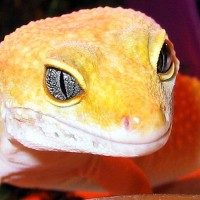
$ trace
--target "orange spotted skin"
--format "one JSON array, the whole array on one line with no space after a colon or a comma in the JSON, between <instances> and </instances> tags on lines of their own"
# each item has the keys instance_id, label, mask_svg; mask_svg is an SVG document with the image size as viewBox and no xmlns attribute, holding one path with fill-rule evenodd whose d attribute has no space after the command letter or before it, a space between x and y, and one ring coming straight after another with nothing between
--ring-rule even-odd
<instances>
[{"instance_id":1,"label":"orange spotted skin","mask_svg":"<svg viewBox=\"0 0 200 200\"><path fill-rule=\"evenodd\" d=\"M200 143L200 122L199 124L200 116L200 82L197 78L193 78L179 74L177 78L174 95L174 109L173 126L171 135L166 145L161 149L153 154L138 159L136 163L143 169L155 186L173 181L182 175L186 174L198 169L200 165L199 161ZM188 185L188 189L193 186ZM150 169L153 165L154 170Z\"/></svg>"}]
</instances>

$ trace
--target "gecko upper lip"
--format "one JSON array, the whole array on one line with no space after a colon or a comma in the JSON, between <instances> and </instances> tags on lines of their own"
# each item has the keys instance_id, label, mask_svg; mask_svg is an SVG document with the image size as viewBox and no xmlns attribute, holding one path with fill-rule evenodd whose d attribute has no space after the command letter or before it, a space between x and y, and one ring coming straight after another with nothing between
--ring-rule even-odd
<instances>
[{"instance_id":1,"label":"gecko upper lip","mask_svg":"<svg viewBox=\"0 0 200 200\"><path fill-rule=\"evenodd\" d=\"M20 114L19 116L17 113L13 116L18 120L27 123L32 124L36 123L35 122L34 116L38 120L42 120L42 118L50 118L55 120L60 123L64 124L69 127L76 128L74 129L79 130L86 134L88 134L95 137L114 142L118 143L139 145L140 144L150 144L154 142L159 141L160 139L165 137L169 133L171 129L171 125L166 126L165 129L161 130L157 130L153 132L146 134L138 134L136 130L127 129L123 127L118 127L112 130L104 130L100 127L94 127L83 124L73 120L69 120L61 119L57 117L45 115L46 114L41 114L36 111L35 111L28 109L21 108L17 108L17 110ZM26 114L22 117L21 118L21 113L27 113L26 112L26 111L30 111L33 113L29 116ZM23 112L20 112L20 110L23 110Z\"/></svg>"},{"instance_id":2,"label":"gecko upper lip","mask_svg":"<svg viewBox=\"0 0 200 200\"><path fill-rule=\"evenodd\" d=\"M114 132L110 133L104 130L97 130L94 128L89 127L85 127L75 123L71 124L56 118L36 112L32 110L23 108L10 108L6 114L6 121L8 128L12 128L8 132L15 138L20 142L26 146L31 147L37 148L45 150L49 149L62 151L77 152L82 152L106 155L115 156L133 156L144 155L152 152L162 147L166 142L170 133L171 125L165 133L161 133L159 137L151 138L147 138L147 140L141 140L136 141L132 140L124 140L120 138L114 136ZM110 134L109 138L101 136L105 134ZM12 132L14 126L15 133ZM126 132L123 134L131 135ZM98 131L100 131L100 136ZM46 142L48 139L48 143Z\"/></svg>"}]
</instances>

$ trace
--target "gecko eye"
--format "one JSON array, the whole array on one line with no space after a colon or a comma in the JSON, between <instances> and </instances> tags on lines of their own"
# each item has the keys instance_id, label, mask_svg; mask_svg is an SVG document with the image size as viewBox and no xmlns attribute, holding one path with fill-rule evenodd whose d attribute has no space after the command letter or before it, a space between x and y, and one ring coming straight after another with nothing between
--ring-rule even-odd
<instances>
[{"instance_id":1,"label":"gecko eye","mask_svg":"<svg viewBox=\"0 0 200 200\"><path fill-rule=\"evenodd\" d=\"M83 91L73 76L68 73L65 72L57 69L55 68L47 68L46 75L46 84L47 88L51 95L57 99L62 101L69 100L76 96L81 94Z\"/></svg>"},{"instance_id":2,"label":"gecko eye","mask_svg":"<svg viewBox=\"0 0 200 200\"><path fill-rule=\"evenodd\" d=\"M54 68L56 67L47 66L46 68L45 81L45 86L46 86L45 90L48 95L49 98L50 96L50 100L54 103L59 106L62 106L71 105L79 102L83 95L84 91L84 90L79 83L75 77L71 74L67 72L60 69Z\"/></svg>"},{"instance_id":3,"label":"gecko eye","mask_svg":"<svg viewBox=\"0 0 200 200\"><path fill-rule=\"evenodd\" d=\"M161 49L158 60L157 65L157 72L160 76L161 81L162 80L166 80L172 77L174 73L174 66L173 57L172 55L170 46L167 41L165 41Z\"/></svg>"}]
</instances>

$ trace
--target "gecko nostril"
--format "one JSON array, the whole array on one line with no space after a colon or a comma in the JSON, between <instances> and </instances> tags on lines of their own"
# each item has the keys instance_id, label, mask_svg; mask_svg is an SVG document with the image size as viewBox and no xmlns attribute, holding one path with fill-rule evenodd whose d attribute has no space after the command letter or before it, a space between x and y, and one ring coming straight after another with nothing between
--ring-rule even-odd
<instances>
[{"instance_id":1,"label":"gecko nostril","mask_svg":"<svg viewBox=\"0 0 200 200\"><path fill-rule=\"evenodd\" d=\"M140 118L136 117L134 117L131 119L128 117L123 117L122 122L123 126L125 129L126 130L130 130L134 129L138 126L140 122Z\"/></svg>"},{"instance_id":2,"label":"gecko nostril","mask_svg":"<svg viewBox=\"0 0 200 200\"><path fill-rule=\"evenodd\" d=\"M130 130L131 126L130 128L131 124L131 123L128 117L124 117L122 120L123 126L125 129L126 130Z\"/></svg>"}]
</instances>

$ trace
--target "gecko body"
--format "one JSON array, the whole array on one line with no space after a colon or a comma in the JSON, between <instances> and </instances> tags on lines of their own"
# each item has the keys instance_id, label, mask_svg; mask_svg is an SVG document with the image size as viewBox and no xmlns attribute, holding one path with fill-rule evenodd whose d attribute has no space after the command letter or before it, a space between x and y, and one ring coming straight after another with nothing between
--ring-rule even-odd
<instances>
[{"instance_id":1,"label":"gecko body","mask_svg":"<svg viewBox=\"0 0 200 200\"><path fill-rule=\"evenodd\" d=\"M19 186L28 187L51 188L65 190L93 190L108 191L114 194L125 193L151 192L149 182L141 168L142 162L137 165L131 159L118 157L127 157L140 156L152 153L160 148L166 143L171 131L173 115L173 91L179 65L173 46L164 30L150 18L139 12L128 9L106 7L81 11L59 17L32 22L18 29L7 37L0 45L0 72L1 80L0 85L2 129L0 137L0 159L3 164L0 168L0 176L3 182L11 183ZM199 81L193 80L195 87L199 88ZM112 184L113 180L120 180L121 183Z\"/></svg>"}]
</instances>

